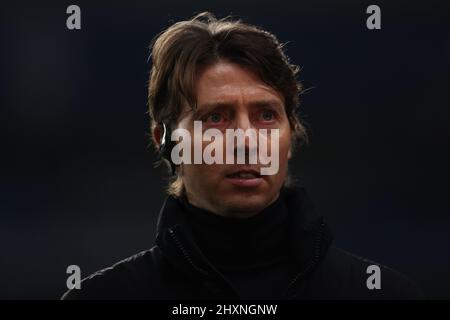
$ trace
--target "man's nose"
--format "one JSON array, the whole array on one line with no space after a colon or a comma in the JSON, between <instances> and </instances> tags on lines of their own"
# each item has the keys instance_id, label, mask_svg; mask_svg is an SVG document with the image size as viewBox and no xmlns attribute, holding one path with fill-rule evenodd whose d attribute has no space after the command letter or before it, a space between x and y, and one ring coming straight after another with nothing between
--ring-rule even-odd
<instances>
[{"instance_id":1,"label":"man's nose","mask_svg":"<svg viewBox=\"0 0 450 320\"><path fill-rule=\"evenodd\" d=\"M249 115L245 113L241 113L237 115L235 121L235 129L241 129L245 131L246 130L252 127L252 126Z\"/></svg>"},{"instance_id":2,"label":"man's nose","mask_svg":"<svg viewBox=\"0 0 450 320\"><path fill-rule=\"evenodd\" d=\"M257 137L249 137L253 134L250 132L247 133L249 134L245 134L248 129L253 129L253 125L250 118L249 114L245 112L241 112L243 113L238 113L235 119L235 129L239 129L243 130L245 135L244 146L247 150L248 149L250 145L254 145L250 143L250 139L254 139Z\"/></svg>"}]
</instances>

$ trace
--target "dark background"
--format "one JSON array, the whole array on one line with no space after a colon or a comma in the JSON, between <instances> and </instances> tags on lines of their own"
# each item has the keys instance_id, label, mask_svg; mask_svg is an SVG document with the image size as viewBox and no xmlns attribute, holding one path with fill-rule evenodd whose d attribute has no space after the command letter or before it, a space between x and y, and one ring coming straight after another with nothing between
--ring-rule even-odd
<instances>
[{"instance_id":1,"label":"dark background","mask_svg":"<svg viewBox=\"0 0 450 320\"><path fill-rule=\"evenodd\" d=\"M302 113L309 129L310 144L301 150L292 163L293 171L333 227L337 245L398 270L417 281L430 298L450 298L450 265L449 142L449 11L445 1L255 1L74 1L46 2L16 1L12 4L1 4L0 77L1 84L0 243L0 298L57 299L66 289L66 266L78 264L84 276L153 245L156 216L163 201L164 171L152 168L156 157L149 145L146 109L146 84L150 66L148 46L153 36L172 23L209 9L220 17L231 14L274 32L282 42L289 41L287 52L291 59L303 68L300 78L309 89L303 96ZM66 7L74 3L81 7L82 30L72 32L66 28ZM381 7L382 30L369 31L366 27L366 7L374 3Z\"/></svg>"}]
</instances>

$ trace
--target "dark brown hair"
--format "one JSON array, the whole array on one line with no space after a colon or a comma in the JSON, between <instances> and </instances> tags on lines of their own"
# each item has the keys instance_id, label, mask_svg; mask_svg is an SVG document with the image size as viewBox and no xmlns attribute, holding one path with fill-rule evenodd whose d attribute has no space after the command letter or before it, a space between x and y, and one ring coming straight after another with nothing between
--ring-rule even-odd
<instances>
[{"instance_id":1,"label":"dark brown hair","mask_svg":"<svg viewBox=\"0 0 450 320\"><path fill-rule=\"evenodd\" d=\"M306 132L298 117L299 95L302 89L301 85L296 78L299 67L291 63L283 50L283 46L273 34L252 25L228 18L218 20L211 13L205 12L195 16L190 20L175 23L157 36L152 43L151 48L152 65L148 90L148 103L152 129L162 123L173 128L177 123L184 106L196 109L196 77L200 68L222 60L233 62L247 68L256 74L263 81L282 94L285 101L285 108L293 134L293 144L306 141ZM173 183L168 192L175 194L178 192L170 192L174 187Z\"/></svg>"}]
</instances>

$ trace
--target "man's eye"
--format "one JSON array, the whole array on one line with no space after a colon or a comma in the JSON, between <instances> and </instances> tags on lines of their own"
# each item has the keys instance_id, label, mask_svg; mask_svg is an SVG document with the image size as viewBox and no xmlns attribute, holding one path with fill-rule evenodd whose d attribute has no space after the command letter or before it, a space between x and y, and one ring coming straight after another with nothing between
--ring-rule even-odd
<instances>
[{"instance_id":1,"label":"man's eye","mask_svg":"<svg viewBox=\"0 0 450 320\"><path fill-rule=\"evenodd\" d=\"M212 113L214 114L210 114L206 119L206 122L219 123L219 122L222 121L222 117L223 118L221 114L219 113Z\"/></svg>"},{"instance_id":2,"label":"man's eye","mask_svg":"<svg viewBox=\"0 0 450 320\"><path fill-rule=\"evenodd\" d=\"M275 117L275 115L273 111L271 110L264 110L261 115L262 120L265 121L272 121Z\"/></svg>"}]
</instances>

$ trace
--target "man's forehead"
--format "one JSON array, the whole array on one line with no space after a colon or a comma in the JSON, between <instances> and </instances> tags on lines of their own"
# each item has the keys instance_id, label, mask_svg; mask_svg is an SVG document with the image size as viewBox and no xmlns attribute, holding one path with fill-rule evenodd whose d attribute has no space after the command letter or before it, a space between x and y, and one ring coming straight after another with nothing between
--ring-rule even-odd
<instances>
[{"instance_id":1,"label":"man's forehead","mask_svg":"<svg viewBox=\"0 0 450 320\"><path fill-rule=\"evenodd\" d=\"M221 61L217 63L203 68L196 78L196 96L199 106L212 103L235 104L233 100L240 99L249 99L253 100L260 99L270 99L275 97L284 101L283 95L276 89L262 80L254 71L235 63L225 61Z\"/></svg>"},{"instance_id":2,"label":"man's forehead","mask_svg":"<svg viewBox=\"0 0 450 320\"><path fill-rule=\"evenodd\" d=\"M196 108L205 110L209 109L224 108L235 108L241 106L251 107L255 106L284 105L284 99L281 93L267 85L258 85L247 87L225 88L222 90L213 90L206 92L197 92L197 104Z\"/></svg>"},{"instance_id":3,"label":"man's forehead","mask_svg":"<svg viewBox=\"0 0 450 320\"><path fill-rule=\"evenodd\" d=\"M278 92L274 89L268 86L257 86L259 87L244 88L240 87L236 88L228 88L217 90L212 90L206 93L197 94L197 106L212 104L210 103L235 105L239 103L255 103L256 101L271 100L280 100L279 103L283 103L283 98L282 94Z\"/></svg>"}]
</instances>

